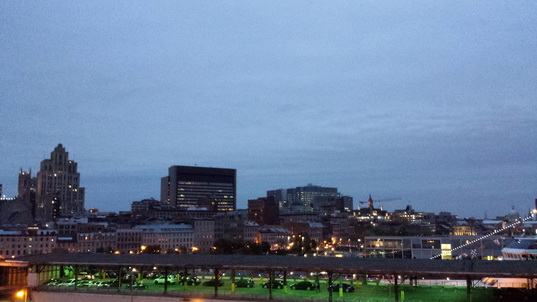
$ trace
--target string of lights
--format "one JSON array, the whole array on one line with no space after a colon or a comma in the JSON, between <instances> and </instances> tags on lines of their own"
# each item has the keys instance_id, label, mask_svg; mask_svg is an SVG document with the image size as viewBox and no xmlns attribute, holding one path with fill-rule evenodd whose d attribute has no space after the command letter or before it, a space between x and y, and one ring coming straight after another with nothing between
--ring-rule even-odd
<instances>
[{"instance_id":1,"label":"string of lights","mask_svg":"<svg viewBox=\"0 0 537 302\"><path fill-rule=\"evenodd\" d=\"M451 252L458 250L465 247L473 244L484 239L497 234L503 231L523 222L533 217L530 215L520 220L515 221L515 222L500 229L498 229L486 235L482 236L467 243L451 249ZM440 257L441 255L442 254L438 254L434 256L429 259L434 259Z\"/></svg>"}]
</instances>

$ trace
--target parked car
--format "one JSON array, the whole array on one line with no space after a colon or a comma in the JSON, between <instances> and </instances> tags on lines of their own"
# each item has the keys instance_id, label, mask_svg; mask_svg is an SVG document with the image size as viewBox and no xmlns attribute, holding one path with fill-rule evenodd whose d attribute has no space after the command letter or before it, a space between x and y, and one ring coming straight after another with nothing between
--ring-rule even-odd
<instances>
[{"instance_id":1,"label":"parked car","mask_svg":"<svg viewBox=\"0 0 537 302\"><path fill-rule=\"evenodd\" d=\"M241 278L241 279L235 282L235 286L238 287L245 287L250 288L254 287L254 280L253 282L252 278Z\"/></svg>"},{"instance_id":2,"label":"parked car","mask_svg":"<svg viewBox=\"0 0 537 302\"><path fill-rule=\"evenodd\" d=\"M131 274L127 273L121 275L121 283L124 284L131 283L137 281L137 276L135 274Z\"/></svg>"},{"instance_id":3,"label":"parked car","mask_svg":"<svg viewBox=\"0 0 537 302\"><path fill-rule=\"evenodd\" d=\"M316 288L316 284L315 286L312 282L306 281L300 281L300 282L293 284L289 287L292 289L301 290L311 290Z\"/></svg>"},{"instance_id":4,"label":"parked car","mask_svg":"<svg viewBox=\"0 0 537 302\"><path fill-rule=\"evenodd\" d=\"M283 289L284 287L284 282L281 280L273 280L272 285L272 289ZM264 288L269 288L269 284L270 284L268 281L262 284L263 289Z\"/></svg>"},{"instance_id":5,"label":"parked car","mask_svg":"<svg viewBox=\"0 0 537 302\"><path fill-rule=\"evenodd\" d=\"M77 286L80 287L89 287L93 285L93 281L87 280L78 280L77 282Z\"/></svg>"},{"instance_id":6,"label":"parked car","mask_svg":"<svg viewBox=\"0 0 537 302\"><path fill-rule=\"evenodd\" d=\"M80 279L84 279L91 280L95 279L95 276L91 274L90 274L87 272L79 272L77 278Z\"/></svg>"},{"instance_id":7,"label":"parked car","mask_svg":"<svg viewBox=\"0 0 537 302\"><path fill-rule=\"evenodd\" d=\"M496 284L497 282L497 280L493 278L488 277L481 279L482 283L483 283L489 286L492 286Z\"/></svg>"},{"instance_id":8,"label":"parked car","mask_svg":"<svg viewBox=\"0 0 537 302\"><path fill-rule=\"evenodd\" d=\"M159 278L154 279L154 284L164 284L166 282L166 278L163 276L157 277ZM177 281L174 275L168 275L167 278L167 283L170 284L175 284Z\"/></svg>"},{"instance_id":9,"label":"parked car","mask_svg":"<svg viewBox=\"0 0 537 302\"><path fill-rule=\"evenodd\" d=\"M213 279L203 282L203 285L206 286L216 286L217 284L216 279ZM218 286L222 286L224 285L223 281L219 280L218 281Z\"/></svg>"},{"instance_id":10,"label":"parked car","mask_svg":"<svg viewBox=\"0 0 537 302\"><path fill-rule=\"evenodd\" d=\"M342 283L341 287L343 290L343 292L354 292L355 289L353 285L349 284ZM339 292L340 288L340 284L338 282L337 284L333 284L331 287L333 292ZM327 289L330 290L330 287Z\"/></svg>"},{"instance_id":11,"label":"parked car","mask_svg":"<svg viewBox=\"0 0 537 302\"><path fill-rule=\"evenodd\" d=\"M186 281L187 286L188 285L198 285L202 282L196 277L190 277L190 276L185 278L183 277L179 282L180 285L184 285Z\"/></svg>"},{"instance_id":12,"label":"parked car","mask_svg":"<svg viewBox=\"0 0 537 302\"><path fill-rule=\"evenodd\" d=\"M152 272L145 274L145 278L148 279L155 279L159 277L161 275L157 272Z\"/></svg>"},{"instance_id":13,"label":"parked car","mask_svg":"<svg viewBox=\"0 0 537 302\"><path fill-rule=\"evenodd\" d=\"M126 284L125 287L126 288L130 289L132 286L132 289L137 290L143 290L148 288L148 285L140 282L135 282L131 285L132 284Z\"/></svg>"},{"instance_id":14,"label":"parked car","mask_svg":"<svg viewBox=\"0 0 537 302\"><path fill-rule=\"evenodd\" d=\"M76 279L68 279L70 280L65 280L58 283L57 282L57 286L74 286L76 282Z\"/></svg>"},{"instance_id":15,"label":"parked car","mask_svg":"<svg viewBox=\"0 0 537 302\"><path fill-rule=\"evenodd\" d=\"M367 280L368 284L370 282L376 283L378 285L382 278L380 277L382 276L368 276Z\"/></svg>"},{"instance_id":16,"label":"parked car","mask_svg":"<svg viewBox=\"0 0 537 302\"><path fill-rule=\"evenodd\" d=\"M97 287L110 287L109 281L97 281L93 282L92 286Z\"/></svg>"},{"instance_id":17,"label":"parked car","mask_svg":"<svg viewBox=\"0 0 537 302\"><path fill-rule=\"evenodd\" d=\"M55 285L59 285L57 284L61 283L61 281L57 279L50 279L50 280L44 283L44 285L52 286Z\"/></svg>"}]
</instances>

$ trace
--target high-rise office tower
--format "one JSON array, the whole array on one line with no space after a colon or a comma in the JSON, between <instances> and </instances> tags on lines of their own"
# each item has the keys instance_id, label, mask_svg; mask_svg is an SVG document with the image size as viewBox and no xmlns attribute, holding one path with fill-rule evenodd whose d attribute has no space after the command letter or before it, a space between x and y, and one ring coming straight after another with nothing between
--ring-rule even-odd
<instances>
[{"instance_id":1,"label":"high-rise office tower","mask_svg":"<svg viewBox=\"0 0 537 302\"><path fill-rule=\"evenodd\" d=\"M222 211L231 211L236 209L236 169L231 169L215 168L184 166L171 166L169 169L169 175L161 179L161 201L183 210L190 208L207 208L207 210Z\"/></svg>"},{"instance_id":2,"label":"high-rise office tower","mask_svg":"<svg viewBox=\"0 0 537 302\"><path fill-rule=\"evenodd\" d=\"M85 188L80 187L80 174L77 170L77 163L68 159L68 153L60 143L51 154L51 158L43 160L41 163L40 170L37 174L37 188L36 197L37 203L36 216L36 220L43 222L53 220L59 217L68 217L84 212L84 202Z\"/></svg>"}]
</instances>

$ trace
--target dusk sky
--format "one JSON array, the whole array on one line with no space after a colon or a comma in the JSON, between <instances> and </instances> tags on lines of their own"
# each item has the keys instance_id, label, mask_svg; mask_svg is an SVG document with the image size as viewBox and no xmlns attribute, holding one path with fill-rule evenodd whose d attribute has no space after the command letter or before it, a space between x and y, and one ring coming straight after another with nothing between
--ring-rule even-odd
<instances>
[{"instance_id":1,"label":"dusk sky","mask_svg":"<svg viewBox=\"0 0 537 302\"><path fill-rule=\"evenodd\" d=\"M411 205L417 210L430 212L449 211L462 217L506 215L513 205L522 214L534 206L537 195L537 1L126 1L0 1L0 181L8 197L17 195L18 170L31 168L35 175L42 160L49 157L56 144L62 143L80 168L82 186L86 187L86 207L109 211L129 210L131 201L160 196L160 180L172 165L195 165L237 169L238 208L246 208L247 200L265 196L267 190L312 184L333 187L357 201L372 198L402 198L384 203L389 211Z\"/></svg>"}]
</instances>

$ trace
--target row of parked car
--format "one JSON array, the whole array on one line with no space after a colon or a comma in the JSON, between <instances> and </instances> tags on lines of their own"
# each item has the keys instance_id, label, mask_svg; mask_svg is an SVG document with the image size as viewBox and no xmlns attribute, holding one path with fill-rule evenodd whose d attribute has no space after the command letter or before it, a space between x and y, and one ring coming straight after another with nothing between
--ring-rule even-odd
<instances>
[{"instance_id":1,"label":"row of parked car","mask_svg":"<svg viewBox=\"0 0 537 302\"><path fill-rule=\"evenodd\" d=\"M223 286L224 282L221 280L216 281L216 279L211 279L206 281L202 283L198 277L193 276L189 276L185 278L181 278L178 282L175 276L169 275L167 278L167 282L172 285L177 284L184 285L185 283L190 286L194 285L198 285L202 284L204 286ZM235 281L235 287L241 287L250 288L254 287L254 282L252 278L242 278ZM166 280L165 276L161 276L151 281L155 284L164 284ZM268 281L262 286L268 288ZM280 288L283 288L283 282L282 284Z\"/></svg>"},{"instance_id":2,"label":"row of parked car","mask_svg":"<svg viewBox=\"0 0 537 302\"><path fill-rule=\"evenodd\" d=\"M202 283L200 279L194 276L189 276L185 278L182 278L178 281L175 276L171 275L167 275L167 283L172 285L177 284L184 285L184 284L192 286L193 285L199 285ZM153 280L154 285L155 284L163 284L166 282L166 278L164 276L160 276ZM203 282L204 287L205 286L216 286L217 284L216 279L213 279ZM218 282L218 286L223 286L224 284L220 279ZM253 287L253 281L249 279L252 284ZM237 283L241 283L237 281L236 286L238 286ZM247 279L242 279L238 281L245 280Z\"/></svg>"},{"instance_id":3,"label":"row of parked car","mask_svg":"<svg viewBox=\"0 0 537 302\"><path fill-rule=\"evenodd\" d=\"M317 285L309 281L300 281L290 285L290 289L301 290L310 290L317 289ZM252 278L242 278L235 281L235 286L238 287L250 288L254 287L254 282ZM342 284L336 283L331 286L333 292L339 292L340 288L342 288L343 292L354 292L354 286L350 284ZM202 282L196 277L187 277L186 279L184 278L179 281L179 284L184 284L185 282L189 285L198 285ZM203 286L223 286L224 282L220 280L218 282L214 279L213 279L203 282ZM276 289L284 289L284 284L283 280L273 280L271 288ZM164 277L159 277L161 278L155 279L155 284L164 284ZM269 288L271 283L267 281L260 285L264 288ZM175 278L171 278L174 280L169 279L170 284L175 284Z\"/></svg>"},{"instance_id":4,"label":"row of parked car","mask_svg":"<svg viewBox=\"0 0 537 302\"><path fill-rule=\"evenodd\" d=\"M89 287L103 287L107 288L114 287L119 287L119 280L103 281L99 281L83 279L71 279L62 281L53 279L48 282L44 285L57 286L61 287L66 286ZM160 276L151 281L155 284L163 284L166 282L171 285L177 284L184 285L185 283L190 286L202 284L204 286L223 286L224 282L221 280L211 279L202 283L198 277L190 276L182 278L178 281L175 276L170 275L166 277ZM290 285L289 288L296 290L316 290L318 289L317 285L309 281L303 280ZM354 292L354 285L344 283L342 284L336 283L331 286L332 292L339 292L341 286L343 292ZM252 278L242 278L235 281L235 286L238 287L250 288L254 287L254 282ZM126 288L139 289L147 289L148 285L137 281L136 281L122 283L122 286ZM265 282L260 285L264 288L281 289L285 288L283 280L273 280L271 287L269 282Z\"/></svg>"},{"instance_id":5,"label":"row of parked car","mask_svg":"<svg viewBox=\"0 0 537 302\"><path fill-rule=\"evenodd\" d=\"M300 281L290 285L290 289L301 290L315 290L319 289L317 285L309 281ZM336 283L331 286L328 290L332 289L333 292L339 292L341 286L343 292L354 292L354 286L350 284L342 284ZM271 288L278 289L283 289L284 285L283 281L279 280L274 280ZM268 288L269 283L267 282L262 285L264 288Z\"/></svg>"},{"instance_id":6,"label":"row of parked car","mask_svg":"<svg viewBox=\"0 0 537 302\"><path fill-rule=\"evenodd\" d=\"M60 281L62 280L52 279L44 284L49 286L68 287L73 286L80 287L88 287L111 288L115 288L119 287L119 280L103 281L98 281L83 279L71 279ZM148 285L138 282L128 282L121 285L126 288L141 289L147 289Z\"/></svg>"}]
</instances>

